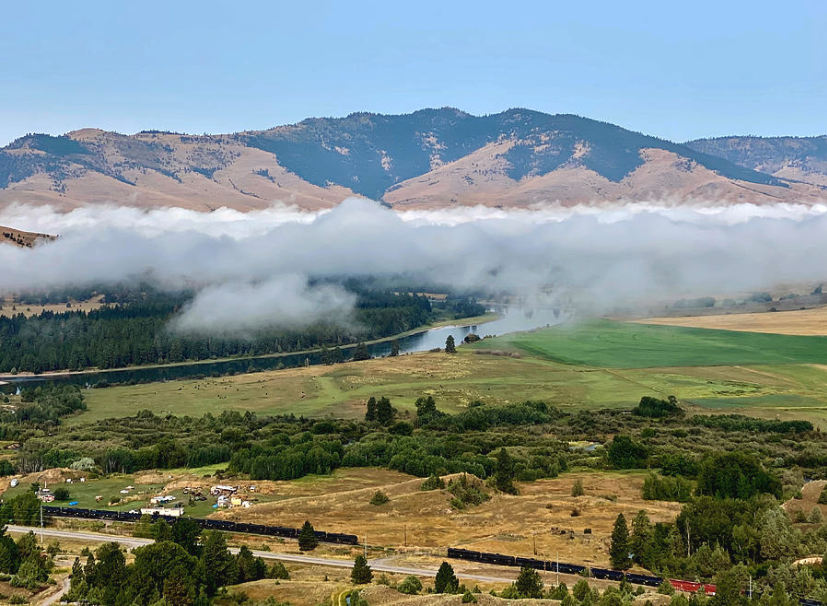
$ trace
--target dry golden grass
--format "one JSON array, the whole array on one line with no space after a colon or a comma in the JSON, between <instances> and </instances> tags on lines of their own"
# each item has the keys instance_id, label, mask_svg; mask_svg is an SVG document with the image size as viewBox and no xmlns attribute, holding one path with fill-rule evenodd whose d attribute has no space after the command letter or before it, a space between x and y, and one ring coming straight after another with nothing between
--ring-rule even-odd
<instances>
[{"instance_id":1,"label":"dry golden grass","mask_svg":"<svg viewBox=\"0 0 827 606\"><path fill-rule=\"evenodd\" d=\"M330 477L310 478L296 482L284 482L280 499L244 510L231 510L215 514L219 517L259 523L299 527L307 518L321 530L357 534L362 541L366 534L369 545L399 548L398 552L442 554L448 546L526 556L536 555L553 560L559 552L560 561L607 565L609 539L615 518L621 512L631 519L639 509L646 509L653 522L673 520L681 508L678 504L640 500L643 474L616 474L570 473L561 478L520 484L520 496L496 494L487 503L458 512L451 509L448 491L423 492L419 489L423 480L385 470L359 469L340 469ZM391 502L381 506L369 505L370 498L379 487L388 495ZM578 498L570 497L572 484L577 479L583 480L586 495ZM576 508L581 515L571 516ZM583 534L588 527L593 534Z\"/></svg>"},{"instance_id":2,"label":"dry golden grass","mask_svg":"<svg viewBox=\"0 0 827 606\"><path fill-rule=\"evenodd\" d=\"M53 240L57 237L51 235L24 231L4 226L0 226L0 243L5 243L24 248L32 248L38 241L45 240Z\"/></svg>"},{"instance_id":3,"label":"dry golden grass","mask_svg":"<svg viewBox=\"0 0 827 606\"><path fill-rule=\"evenodd\" d=\"M0 300L0 316L10 317L22 313L27 317L36 316L45 311L50 311L56 313L60 313L68 311L82 311L86 312L98 309L103 306L103 295L100 295L86 301L71 301L71 307L67 308L66 304L30 305L18 303L11 297Z\"/></svg>"},{"instance_id":4,"label":"dry golden grass","mask_svg":"<svg viewBox=\"0 0 827 606\"><path fill-rule=\"evenodd\" d=\"M711 315L687 317L673 317L651 318L633 321L637 323L726 330L744 332L756 332L791 335L812 336L827 336L827 306L812 309L776 312Z\"/></svg>"}]
</instances>

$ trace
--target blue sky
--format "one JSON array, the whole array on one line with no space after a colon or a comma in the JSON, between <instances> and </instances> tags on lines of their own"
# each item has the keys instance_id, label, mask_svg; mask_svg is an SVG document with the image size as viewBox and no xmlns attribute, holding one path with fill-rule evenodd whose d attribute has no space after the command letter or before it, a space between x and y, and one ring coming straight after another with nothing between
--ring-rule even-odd
<instances>
[{"instance_id":1,"label":"blue sky","mask_svg":"<svg viewBox=\"0 0 827 606\"><path fill-rule=\"evenodd\" d=\"M43 0L4 3L0 26L0 145L28 132L60 133L90 125L127 133L153 128L199 133L229 132L294 122L309 116L342 116L354 111L401 113L425 107L454 106L476 114L497 112L512 107L580 114L674 140L726 134L827 134L827 2L820 0L776 2L719 0L715 2L583 1L368 2L182 1Z\"/></svg>"}]
</instances>

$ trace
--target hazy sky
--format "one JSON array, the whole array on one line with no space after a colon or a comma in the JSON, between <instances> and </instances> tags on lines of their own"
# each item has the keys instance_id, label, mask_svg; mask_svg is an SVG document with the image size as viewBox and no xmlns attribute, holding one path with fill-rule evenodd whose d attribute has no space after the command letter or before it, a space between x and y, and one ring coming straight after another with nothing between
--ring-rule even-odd
<instances>
[{"instance_id":1,"label":"hazy sky","mask_svg":"<svg viewBox=\"0 0 827 606\"><path fill-rule=\"evenodd\" d=\"M60 133L90 125L129 133L149 127L189 132L229 132L294 122L309 116L342 116L354 111L401 113L425 107L455 106L478 115L520 106L552 113L576 113L675 140L726 134L827 134L827 4L824 0L679 2L649 1L430 1L404 2L330 1L156 1L40 0L36 2L3 2L0 28L0 145L28 132Z\"/></svg>"}]
</instances>

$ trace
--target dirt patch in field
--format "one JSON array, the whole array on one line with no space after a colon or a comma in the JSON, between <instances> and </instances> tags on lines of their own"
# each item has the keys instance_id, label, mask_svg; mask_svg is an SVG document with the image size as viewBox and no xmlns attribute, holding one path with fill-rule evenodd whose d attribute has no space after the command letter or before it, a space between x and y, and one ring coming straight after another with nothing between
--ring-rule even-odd
<instances>
[{"instance_id":1,"label":"dirt patch in field","mask_svg":"<svg viewBox=\"0 0 827 606\"><path fill-rule=\"evenodd\" d=\"M651 318L633 321L637 323L739 331L808 336L827 336L827 306L811 309L779 312L745 313L683 317L669 317Z\"/></svg>"},{"instance_id":2,"label":"dirt patch in field","mask_svg":"<svg viewBox=\"0 0 827 606\"><path fill-rule=\"evenodd\" d=\"M818 503L818 499L827 484L827 480L806 482L801 490L801 499L791 499L784 503L783 507L789 514L794 515L799 511L803 512L805 516L809 516L814 508L820 509L823 516L827 518L827 505L822 505Z\"/></svg>"}]
</instances>

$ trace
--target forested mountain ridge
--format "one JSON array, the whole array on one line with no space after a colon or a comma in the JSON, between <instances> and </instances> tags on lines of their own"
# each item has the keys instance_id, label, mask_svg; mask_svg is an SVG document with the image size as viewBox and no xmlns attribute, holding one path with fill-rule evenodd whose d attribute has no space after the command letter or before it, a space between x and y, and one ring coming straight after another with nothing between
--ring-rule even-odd
<instances>
[{"instance_id":1,"label":"forested mountain ridge","mask_svg":"<svg viewBox=\"0 0 827 606\"><path fill-rule=\"evenodd\" d=\"M764 137L738 136L703 139L686 142L686 146L697 151L724 158L743 167L791 180L796 180L821 185L827 185L827 134L816 137Z\"/></svg>"},{"instance_id":2,"label":"forested mountain ridge","mask_svg":"<svg viewBox=\"0 0 827 606\"><path fill-rule=\"evenodd\" d=\"M40 134L25 135L0 150L0 207L15 202L54 205L62 209L103 202L146 207L183 207L206 211L223 206L245 210L267 207L278 201L308 209L330 208L349 195L366 196L399 208L438 208L459 205L526 207L540 203L583 204L647 201L734 203L787 201L814 202L824 197L822 185L760 172L718 146L693 142L686 146L575 115L551 115L523 108L478 117L453 108L426 109L403 115L355 113L343 118L311 118L292 125L231 134L195 136L156 131L125 135L89 128L58 137Z\"/></svg>"}]
</instances>

